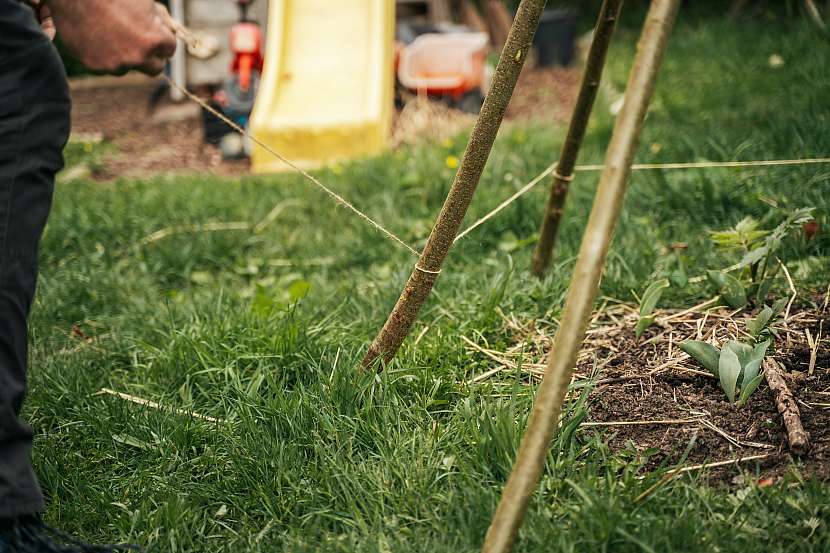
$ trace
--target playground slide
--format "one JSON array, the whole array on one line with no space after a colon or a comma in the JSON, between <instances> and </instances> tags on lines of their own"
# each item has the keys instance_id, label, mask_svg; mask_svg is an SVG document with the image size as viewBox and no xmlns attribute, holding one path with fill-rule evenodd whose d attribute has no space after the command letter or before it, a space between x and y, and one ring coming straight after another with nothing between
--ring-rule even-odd
<instances>
[{"instance_id":1,"label":"playground slide","mask_svg":"<svg viewBox=\"0 0 830 553\"><path fill-rule=\"evenodd\" d=\"M304 168L313 168L330 162L380 153L386 146L391 126L393 103L394 0L270 0L264 72L250 122L253 135L292 162ZM252 169L259 174L288 169L285 164L256 144L252 156Z\"/></svg>"}]
</instances>

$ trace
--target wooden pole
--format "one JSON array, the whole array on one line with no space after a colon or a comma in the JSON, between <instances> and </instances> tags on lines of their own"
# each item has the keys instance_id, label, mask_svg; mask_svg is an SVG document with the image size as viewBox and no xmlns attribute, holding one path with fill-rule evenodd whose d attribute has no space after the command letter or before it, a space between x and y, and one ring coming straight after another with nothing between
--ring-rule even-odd
<instances>
[{"instance_id":1,"label":"wooden pole","mask_svg":"<svg viewBox=\"0 0 830 553\"><path fill-rule=\"evenodd\" d=\"M590 117L602 76L608 48L612 38L622 5L622 0L604 0L600 10L588 56L577 101L570 122L566 138L562 146L556 170L553 174L550 191L537 244L533 255L532 272L541 279L548 270L556 241L570 182L573 178L574 168Z\"/></svg>"},{"instance_id":2,"label":"wooden pole","mask_svg":"<svg viewBox=\"0 0 830 553\"><path fill-rule=\"evenodd\" d=\"M448 0L429 0L430 20L435 23L445 23L451 21L450 9Z\"/></svg>"},{"instance_id":3,"label":"wooden pole","mask_svg":"<svg viewBox=\"0 0 830 553\"><path fill-rule=\"evenodd\" d=\"M454 181L422 253L400 297L379 333L370 346L362 362L363 367L371 366L379 357L388 363L397 352L407 335L435 282L472 199L528 52L546 0L522 0L519 6L494 74L491 85L471 135Z\"/></svg>"},{"instance_id":4,"label":"wooden pole","mask_svg":"<svg viewBox=\"0 0 830 553\"><path fill-rule=\"evenodd\" d=\"M500 48L504 44L508 35L511 24L511 16L503 2L496 0L486 0L482 5L484 15L487 22L492 43Z\"/></svg>"},{"instance_id":5,"label":"wooden pole","mask_svg":"<svg viewBox=\"0 0 830 553\"><path fill-rule=\"evenodd\" d=\"M507 553L515 540L531 497L537 486L553 434L559 422L564 398L590 318L607 252L622 205L627 182L648 105L652 95L659 67L681 0L652 0L642 33L633 67L630 74L623 107L617 118L591 214L586 228L559 329L548 357L545 376L539 388L532 412L514 466L487 534L483 548L484 553Z\"/></svg>"}]
</instances>

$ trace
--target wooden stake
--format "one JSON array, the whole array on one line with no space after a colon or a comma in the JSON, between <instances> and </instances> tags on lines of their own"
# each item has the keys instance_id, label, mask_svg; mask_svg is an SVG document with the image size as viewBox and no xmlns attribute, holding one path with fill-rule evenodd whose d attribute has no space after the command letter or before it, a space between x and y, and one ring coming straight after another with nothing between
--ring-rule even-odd
<instances>
[{"instance_id":1,"label":"wooden stake","mask_svg":"<svg viewBox=\"0 0 830 553\"><path fill-rule=\"evenodd\" d=\"M567 135L562 146L557 167L553 174L550 191L538 240L534 253L532 268L533 273L540 278L544 276L549 267L557 237L570 182L573 178L574 168L590 117L602 76L607 52L612 38L622 5L622 0L604 0L600 10L588 56L577 101L571 118Z\"/></svg>"},{"instance_id":2,"label":"wooden stake","mask_svg":"<svg viewBox=\"0 0 830 553\"><path fill-rule=\"evenodd\" d=\"M819 10L813 0L804 0L805 9L810 17L822 31L827 31L827 27L822 18Z\"/></svg>"},{"instance_id":3,"label":"wooden stake","mask_svg":"<svg viewBox=\"0 0 830 553\"><path fill-rule=\"evenodd\" d=\"M496 0L488 0L482 4L483 10L488 27L492 43L500 48L506 41L511 24L511 17L503 2Z\"/></svg>"},{"instance_id":4,"label":"wooden stake","mask_svg":"<svg viewBox=\"0 0 830 553\"><path fill-rule=\"evenodd\" d=\"M473 130L454 181L424 249L399 299L379 333L370 346L362 362L362 367L370 367L379 357L389 363L401 346L435 282L474 194L517 80L531 45L532 40L545 4L545 0L522 0L515 16L508 38L497 65L491 86Z\"/></svg>"},{"instance_id":5,"label":"wooden stake","mask_svg":"<svg viewBox=\"0 0 830 553\"><path fill-rule=\"evenodd\" d=\"M515 540L531 497L537 486L554 432L559 422L564 398L591 316L600 278L613 232L620 213L626 187L644 119L653 91L658 71L681 0L653 0L645 22L633 67L630 74L623 107L617 118L593 207L585 232L560 325L548 358L545 376L539 388L532 412L514 466L487 534L483 548L484 553L507 553Z\"/></svg>"},{"instance_id":6,"label":"wooden stake","mask_svg":"<svg viewBox=\"0 0 830 553\"><path fill-rule=\"evenodd\" d=\"M450 10L448 0L429 0L430 12L430 18L433 23L445 23L451 21Z\"/></svg>"},{"instance_id":7,"label":"wooden stake","mask_svg":"<svg viewBox=\"0 0 830 553\"><path fill-rule=\"evenodd\" d=\"M459 8L460 16L459 16L461 23L478 32L488 32L488 28L486 23L474 5L468 0L461 0Z\"/></svg>"}]
</instances>

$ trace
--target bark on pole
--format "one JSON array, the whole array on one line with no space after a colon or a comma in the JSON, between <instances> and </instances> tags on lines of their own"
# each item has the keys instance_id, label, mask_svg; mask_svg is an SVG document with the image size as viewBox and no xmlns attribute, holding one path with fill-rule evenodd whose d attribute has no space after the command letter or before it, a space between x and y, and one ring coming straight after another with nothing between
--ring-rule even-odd
<instances>
[{"instance_id":1,"label":"bark on pole","mask_svg":"<svg viewBox=\"0 0 830 553\"><path fill-rule=\"evenodd\" d=\"M583 238L560 325L548 358L545 376L539 388L532 412L512 471L486 536L483 551L487 553L507 553L514 542L531 498L537 487L552 437L558 424L565 395L591 315L608 249L621 209L625 191L643 122L653 91L659 67L681 0L652 0L643 29L633 67L630 74L623 107L617 118L591 214Z\"/></svg>"},{"instance_id":2,"label":"bark on pole","mask_svg":"<svg viewBox=\"0 0 830 553\"><path fill-rule=\"evenodd\" d=\"M539 238L533 255L532 272L541 279L548 270L556 241L570 182L573 178L574 168L590 117L602 76L608 49L620 12L623 0L604 0L600 10L588 56L577 101L570 122L566 138L562 146L556 170L553 174L549 196L545 210Z\"/></svg>"},{"instance_id":3,"label":"bark on pole","mask_svg":"<svg viewBox=\"0 0 830 553\"><path fill-rule=\"evenodd\" d=\"M487 160L529 49L545 4L545 0L522 0L515 15L509 34L493 76L493 80L473 130L454 181L418 262L386 322L370 346L362 362L363 367L369 367L380 357L387 363L394 357L407 335L435 282L468 208Z\"/></svg>"}]
</instances>

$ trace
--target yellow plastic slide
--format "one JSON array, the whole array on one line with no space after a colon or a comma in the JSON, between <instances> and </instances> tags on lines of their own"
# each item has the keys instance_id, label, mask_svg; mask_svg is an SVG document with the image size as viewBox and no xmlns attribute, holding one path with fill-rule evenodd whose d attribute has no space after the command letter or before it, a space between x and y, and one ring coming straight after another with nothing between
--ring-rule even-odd
<instances>
[{"instance_id":1,"label":"yellow plastic slide","mask_svg":"<svg viewBox=\"0 0 830 553\"><path fill-rule=\"evenodd\" d=\"M253 135L292 162L304 168L313 168L329 162L376 154L386 149L391 124L393 104L394 0L270 0L264 71L251 119L251 131ZM252 156L252 169L259 174L288 169L285 164L255 144Z\"/></svg>"}]
</instances>

